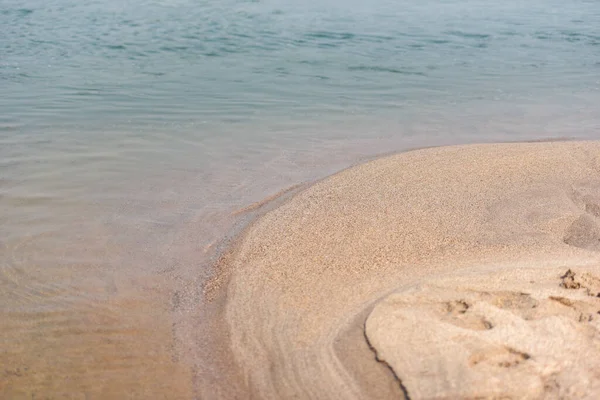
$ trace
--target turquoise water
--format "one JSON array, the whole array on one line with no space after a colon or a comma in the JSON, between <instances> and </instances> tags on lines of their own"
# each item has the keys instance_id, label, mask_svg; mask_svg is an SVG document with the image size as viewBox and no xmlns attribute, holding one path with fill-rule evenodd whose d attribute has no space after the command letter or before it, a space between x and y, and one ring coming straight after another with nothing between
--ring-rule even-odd
<instances>
[{"instance_id":1,"label":"turquoise water","mask_svg":"<svg viewBox=\"0 0 600 400\"><path fill-rule=\"evenodd\" d=\"M131 392L136 398L181 389L183 398L196 396L212 372L197 332L202 313L201 289L220 241L243 221L242 208L295 184L312 180L375 155L423 145L558 138L600 138L600 4L596 1L405 0L233 1L2 0L0 6L0 310L2 316L0 364L14 366L0 378L0 398L30 398L41 393L56 399L66 392L96 398Z\"/></svg>"},{"instance_id":2,"label":"turquoise water","mask_svg":"<svg viewBox=\"0 0 600 400\"><path fill-rule=\"evenodd\" d=\"M202 1L20 1L4 0L0 17L0 77L2 84L2 129L49 129L63 127L86 130L113 127L121 129L195 129L204 137L215 133L201 126L208 123L243 124L250 122L268 124L278 119L291 120L317 119L372 114L409 115L420 107L437 107L467 114L460 107L475 102L522 103L535 102L543 96L563 95L569 98L599 93L600 32L600 7L596 1L530 1L525 5L517 1L379 1L369 2L332 0L293 2L287 0L206 2Z\"/></svg>"}]
</instances>

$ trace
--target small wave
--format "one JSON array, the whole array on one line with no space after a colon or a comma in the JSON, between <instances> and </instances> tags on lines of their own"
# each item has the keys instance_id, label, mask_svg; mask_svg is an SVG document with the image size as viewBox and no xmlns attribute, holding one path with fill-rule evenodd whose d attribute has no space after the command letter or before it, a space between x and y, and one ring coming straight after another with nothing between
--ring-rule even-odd
<instances>
[{"instance_id":1,"label":"small wave","mask_svg":"<svg viewBox=\"0 0 600 400\"><path fill-rule=\"evenodd\" d=\"M0 11L1 16L2 15L8 15L15 14L21 17L23 17L32 14L35 10L24 8L21 9L9 9Z\"/></svg>"},{"instance_id":2,"label":"small wave","mask_svg":"<svg viewBox=\"0 0 600 400\"><path fill-rule=\"evenodd\" d=\"M300 63L299 64L314 66L320 66L327 65L325 64L327 63L322 60L302 60L298 62Z\"/></svg>"},{"instance_id":3,"label":"small wave","mask_svg":"<svg viewBox=\"0 0 600 400\"><path fill-rule=\"evenodd\" d=\"M577 32L569 31L561 31L560 33L565 40L569 42L577 42L582 41L583 37L585 36Z\"/></svg>"},{"instance_id":4,"label":"small wave","mask_svg":"<svg viewBox=\"0 0 600 400\"><path fill-rule=\"evenodd\" d=\"M155 72L149 71L145 71L141 73L145 75L156 76L163 76L167 74L163 72Z\"/></svg>"},{"instance_id":5,"label":"small wave","mask_svg":"<svg viewBox=\"0 0 600 400\"><path fill-rule=\"evenodd\" d=\"M491 35L489 34L472 33L456 30L451 30L453 31L449 31L443 32L446 34L459 37L470 39L475 39L482 40L491 38Z\"/></svg>"},{"instance_id":6,"label":"small wave","mask_svg":"<svg viewBox=\"0 0 600 400\"><path fill-rule=\"evenodd\" d=\"M17 131L20 129L20 125L15 124L11 125L8 125L0 123L0 131L7 132L12 132Z\"/></svg>"},{"instance_id":7,"label":"small wave","mask_svg":"<svg viewBox=\"0 0 600 400\"><path fill-rule=\"evenodd\" d=\"M185 51L189 49L189 47L185 46L164 46L160 47L161 52L162 51L169 52L176 52Z\"/></svg>"},{"instance_id":8,"label":"small wave","mask_svg":"<svg viewBox=\"0 0 600 400\"><path fill-rule=\"evenodd\" d=\"M340 46L339 44L333 43L320 43L316 46L319 48L335 48Z\"/></svg>"},{"instance_id":9,"label":"small wave","mask_svg":"<svg viewBox=\"0 0 600 400\"><path fill-rule=\"evenodd\" d=\"M406 75L427 76L423 72L405 69L400 69L391 67L373 66L350 66L347 70L354 71L360 71L383 72L399 74Z\"/></svg>"},{"instance_id":10,"label":"small wave","mask_svg":"<svg viewBox=\"0 0 600 400\"><path fill-rule=\"evenodd\" d=\"M450 40L444 39L429 39L425 42L432 44L445 44L450 43Z\"/></svg>"},{"instance_id":11,"label":"small wave","mask_svg":"<svg viewBox=\"0 0 600 400\"><path fill-rule=\"evenodd\" d=\"M129 27L137 27L141 26L140 24L132 20L124 20L123 19L122 24Z\"/></svg>"},{"instance_id":12,"label":"small wave","mask_svg":"<svg viewBox=\"0 0 600 400\"><path fill-rule=\"evenodd\" d=\"M533 33L533 37L540 40L559 41L565 41L570 43L574 43L583 42L587 44L595 45L600 38L599 36L591 35L573 31L562 30L560 31L537 31Z\"/></svg>"},{"instance_id":13,"label":"small wave","mask_svg":"<svg viewBox=\"0 0 600 400\"><path fill-rule=\"evenodd\" d=\"M552 34L544 32L536 32L533 36L537 39L544 40L548 40L552 39Z\"/></svg>"},{"instance_id":14,"label":"small wave","mask_svg":"<svg viewBox=\"0 0 600 400\"><path fill-rule=\"evenodd\" d=\"M513 30L509 30L511 31L502 31L501 30L500 35L505 36L520 36L522 35Z\"/></svg>"},{"instance_id":15,"label":"small wave","mask_svg":"<svg viewBox=\"0 0 600 400\"><path fill-rule=\"evenodd\" d=\"M335 32L321 31L317 31L315 32L311 32L304 35L305 37L315 39L322 39L345 40L349 40L354 38L356 36L352 33L346 32L339 33Z\"/></svg>"}]
</instances>

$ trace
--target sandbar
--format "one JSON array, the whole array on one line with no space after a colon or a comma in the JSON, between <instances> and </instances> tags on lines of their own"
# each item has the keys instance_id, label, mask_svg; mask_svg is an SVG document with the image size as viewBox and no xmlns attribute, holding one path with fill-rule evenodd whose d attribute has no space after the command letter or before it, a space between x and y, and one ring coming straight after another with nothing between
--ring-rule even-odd
<instances>
[{"instance_id":1,"label":"sandbar","mask_svg":"<svg viewBox=\"0 0 600 400\"><path fill-rule=\"evenodd\" d=\"M226 323L228 348L246 397L261 399L348 399L383 398L440 399L483 398L600 398L600 141L550 142L466 145L415 150L381 158L345 170L313 184L262 215L243 232L219 268L227 277L221 315Z\"/></svg>"}]
</instances>

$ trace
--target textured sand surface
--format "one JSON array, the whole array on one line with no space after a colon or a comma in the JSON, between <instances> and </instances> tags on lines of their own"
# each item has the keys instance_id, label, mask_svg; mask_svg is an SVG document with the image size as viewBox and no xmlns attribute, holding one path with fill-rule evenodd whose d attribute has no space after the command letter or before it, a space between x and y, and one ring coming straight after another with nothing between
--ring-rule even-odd
<instances>
[{"instance_id":1,"label":"textured sand surface","mask_svg":"<svg viewBox=\"0 0 600 400\"><path fill-rule=\"evenodd\" d=\"M338 173L306 189L250 226L227 261L230 277L224 314L228 325L231 351L247 390L257 398L313 398L317 399L382 398L600 398L600 389L600 203L600 142L548 142L538 143L476 145L417 150L369 162Z\"/></svg>"},{"instance_id":2,"label":"textured sand surface","mask_svg":"<svg viewBox=\"0 0 600 400\"><path fill-rule=\"evenodd\" d=\"M571 270L576 280L583 282L590 277L592 293L561 287L564 268L525 268L514 265L497 271L471 271L468 275L430 281L426 284L390 295L376 306L367 321L366 328L368 339L377 352L379 359L386 362L397 374L412 398L551 398L596 399L600 393L600 297L600 279L593 278L599 268L575 268Z\"/></svg>"}]
</instances>

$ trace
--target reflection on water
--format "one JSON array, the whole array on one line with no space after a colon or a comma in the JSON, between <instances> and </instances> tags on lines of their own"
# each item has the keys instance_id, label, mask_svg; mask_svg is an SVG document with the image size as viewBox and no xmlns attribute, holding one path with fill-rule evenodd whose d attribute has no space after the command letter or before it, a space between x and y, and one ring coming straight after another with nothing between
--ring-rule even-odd
<instances>
[{"instance_id":1,"label":"reflection on water","mask_svg":"<svg viewBox=\"0 0 600 400\"><path fill-rule=\"evenodd\" d=\"M0 398L223 398L230 392L214 357L202 288L224 237L239 228L247 214L234 212L292 185L315 179L375 155L417 146L559 137L600 138L599 93L600 37L596 29L600 8L595 1L558 2L418 1L245 1L139 0L133 1L7 0L0 7L0 341Z\"/></svg>"}]
</instances>

